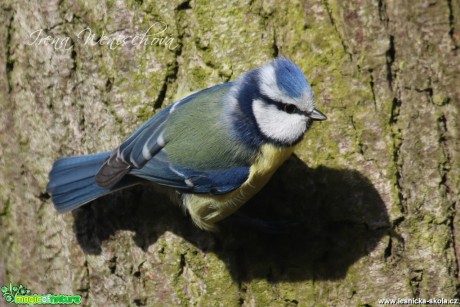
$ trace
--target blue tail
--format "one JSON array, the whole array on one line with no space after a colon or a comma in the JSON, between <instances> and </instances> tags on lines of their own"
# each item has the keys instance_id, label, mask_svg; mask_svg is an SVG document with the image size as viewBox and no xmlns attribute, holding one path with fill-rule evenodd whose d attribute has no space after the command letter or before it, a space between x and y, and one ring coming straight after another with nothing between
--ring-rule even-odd
<instances>
[{"instance_id":1,"label":"blue tail","mask_svg":"<svg viewBox=\"0 0 460 307\"><path fill-rule=\"evenodd\" d=\"M49 182L46 189L51 195L56 208L60 212L66 212L72 210L97 198L115 191L135 184L139 182L135 177L127 178L123 179L113 187L107 188L100 187L95 180L95 176L105 161L110 156L111 152L105 152L97 154L62 158L56 161L49 175Z\"/></svg>"}]
</instances>

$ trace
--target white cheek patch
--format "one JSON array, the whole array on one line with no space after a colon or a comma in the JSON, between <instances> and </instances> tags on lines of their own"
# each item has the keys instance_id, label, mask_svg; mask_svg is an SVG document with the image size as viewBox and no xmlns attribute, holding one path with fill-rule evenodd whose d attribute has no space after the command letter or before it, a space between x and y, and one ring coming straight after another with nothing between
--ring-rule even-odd
<instances>
[{"instance_id":1,"label":"white cheek patch","mask_svg":"<svg viewBox=\"0 0 460 307\"><path fill-rule=\"evenodd\" d=\"M272 139L285 143L292 143L299 139L306 131L306 120L305 116L298 114L289 114L280 110L275 105L265 104L262 100L253 100L253 113L259 128L264 135Z\"/></svg>"},{"instance_id":2,"label":"white cheek patch","mask_svg":"<svg viewBox=\"0 0 460 307\"><path fill-rule=\"evenodd\" d=\"M276 78L275 69L272 65L269 64L261 68L259 73L260 81L260 89L263 94L272 99L276 101L281 101L285 103L292 104L296 105L299 109L310 112L314 109L314 104L312 94L305 90L303 94L299 97L295 98L285 95L278 86Z\"/></svg>"}]
</instances>

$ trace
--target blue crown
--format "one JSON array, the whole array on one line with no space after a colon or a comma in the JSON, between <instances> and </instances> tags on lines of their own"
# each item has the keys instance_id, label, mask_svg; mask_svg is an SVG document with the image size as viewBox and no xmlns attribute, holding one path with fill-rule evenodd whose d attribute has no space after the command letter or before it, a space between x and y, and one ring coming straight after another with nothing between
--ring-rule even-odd
<instances>
[{"instance_id":1,"label":"blue crown","mask_svg":"<svg viewBox=\"0 0 460 307\"><path fill-rule=\"evenodd\" d=\"M288 96L295 98L301 97L305 90L311 91L311 87L306 78L304 74L299 68L299 67L289 60L283 57L280 57L273 61L277 83L278 87Z\"/></svg>"}]
</instances>

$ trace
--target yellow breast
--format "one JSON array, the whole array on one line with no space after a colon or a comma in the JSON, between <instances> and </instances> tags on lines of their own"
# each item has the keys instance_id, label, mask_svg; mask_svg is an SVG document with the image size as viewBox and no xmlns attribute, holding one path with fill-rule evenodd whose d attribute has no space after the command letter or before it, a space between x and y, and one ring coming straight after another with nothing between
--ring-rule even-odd
<instances>
[{"instance_id":1,"label":"yellow breast","mask_svg":"<svg viewBox=\"0 0 460 307\"><path fill-rule=\"evenodd\" d=\"M255 162L251 167L248 179L237 189L227 194L221 195L210 195L188 194L184 195L183 203L189 212L193 220L198 227L210 231L215 230L214 224L235 212L240 207L259 191L266 184L273 174L293 152L294 147L282 148L269 144L266 144L261 147L261 150Z\"/></svg>"}]
</instances>

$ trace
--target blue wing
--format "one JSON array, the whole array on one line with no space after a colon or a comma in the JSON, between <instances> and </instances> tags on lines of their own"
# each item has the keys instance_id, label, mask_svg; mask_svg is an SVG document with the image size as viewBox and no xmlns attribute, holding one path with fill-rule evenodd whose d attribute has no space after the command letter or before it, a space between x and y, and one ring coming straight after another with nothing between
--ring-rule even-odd
<instances>
[{"instance_id":1,"label":"blue wing","mask_svg":"<svg viewBox=\"0 0 460 307\"><path fill-rule=\"evenodd\" d=\"M236 167L221 169L198 171L185 167L172 164L164 151L159 151L143 168L131 170L130 174L171 187L187 192L196 193L224 194L232 191L241 185L249 177L249 167L245 166Z\"/></svg>"},{"instance_id":2,"label":"blue wing","mask_svg":"<svg viewBox=\"0 0 460 307\"><path fill-rule=\"evenodd\" d=\"M172 163L163 149L168 142L164 138L164 129L169 116L176 109L210 91L231 87L233 83L224 83L191 95L166 108L146 122L112 153L96 175L96 182L102 187L111 187L121 180L126 174L130 174L177 189L194 193L202 193L221 194L230 192L240 186L249 177L249 166L240 166L222 169L196 170Z\"/></svg>"}]
</instances>

